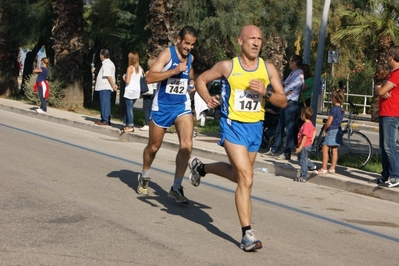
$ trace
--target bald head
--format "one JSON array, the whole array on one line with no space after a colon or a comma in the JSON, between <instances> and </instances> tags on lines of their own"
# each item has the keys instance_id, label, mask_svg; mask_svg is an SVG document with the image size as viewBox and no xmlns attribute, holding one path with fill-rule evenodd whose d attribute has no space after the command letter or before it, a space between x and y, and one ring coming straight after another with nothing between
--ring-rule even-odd
<instances>
[{"instance_id":1,"label":"bald head","mask_svg":"<svg viewBox=\"0 0 399 266\"><path fill-rule=\"evenodd\" d=\"M239 33L239 37L246 37L244 36L252 33L252 32L256 32L261 35L262 34L260 29L256 26L254 25L249 25L242 27Z\"/></svg>"}]
</instances>

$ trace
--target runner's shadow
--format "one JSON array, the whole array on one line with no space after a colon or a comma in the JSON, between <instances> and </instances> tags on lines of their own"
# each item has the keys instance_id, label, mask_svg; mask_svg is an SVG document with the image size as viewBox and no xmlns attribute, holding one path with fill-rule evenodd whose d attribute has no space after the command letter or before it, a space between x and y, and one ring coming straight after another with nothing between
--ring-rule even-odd
<instances>
[{"instance_id":1,"label":"runner's shadow","mask_svg":"<svg viewBox=\"0 0 399 266\"><path fill-rule=\"evenodd\" d=\"M211 233L226 240L231 242L238 247L240 243L229 235L223 232L218 228L212 224L213 220L205 210L212 208L208 206L192 200L191 199L188 205L175 202L174 199L168 198L168 191L166 191L155 182L150 181L149 185L150 191L150 196L139 196L138 199L145 203L149 204L152 207L158 208L163 211L171 215L179 216L193 222L203 226ZM120 171L114 171L106 175L109 177L118 178L129 187L136 190L138 184L137 177L139 173L128 170L122 170Z\"/></svg>"}]
</instances>

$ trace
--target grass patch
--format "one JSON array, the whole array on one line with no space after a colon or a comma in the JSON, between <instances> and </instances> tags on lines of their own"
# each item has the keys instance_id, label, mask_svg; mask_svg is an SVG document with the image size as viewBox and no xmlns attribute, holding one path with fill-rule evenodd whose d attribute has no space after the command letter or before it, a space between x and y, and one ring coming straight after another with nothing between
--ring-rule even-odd
<instances>
[{"instance_id":1,"label":"grass patch","mask_svg":"<svg viewBox=\"0 0 399 266\"><path fill-rule=\"evenodd\" d=\"M203 133L219 133L220 129L220 122L213 119L207 119L205 122L205 126L203 127L200 126L200 122L195 120L194 125L196 127L198 132Z\"/></svg>"},{"instance_id":2,"label":"grass patch","mask_svg":"<svg viewBox=\"0 0 399 266\"><path fill-rule=\"evenodd\" d=\"M376 154L374 154L371 159L369 163L363 168L361 169L363 170L376 173L381 173L382 171L381 156Z\"/></svg>"}]
</instances>

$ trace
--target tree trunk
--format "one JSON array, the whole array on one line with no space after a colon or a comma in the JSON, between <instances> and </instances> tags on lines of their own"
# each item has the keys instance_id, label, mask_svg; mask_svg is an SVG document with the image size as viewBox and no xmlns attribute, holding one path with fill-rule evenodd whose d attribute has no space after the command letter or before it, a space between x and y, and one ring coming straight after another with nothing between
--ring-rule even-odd
<instances>
[{"instance_id":1,"label":"tree trunk","mask_svg":"<svg viewBox=\"0 0 399 266\"><path fill-rule=\"evenodd\" d=\"M284 58L286 49L287 49L287 44L286 40L281 40L280 36L274 35L276 36L269 36L265 38L265 42L264 47L268 47L267 54L267 61L273 64L276 68L280 75L280 77L283 77L284 70L284 66L285 66L287 62Z\"/></svg>"},{"instance_id":2,"label":"tree trunk","mask_svg":"<svg viewBox=\"0 0 399 266\"><path fill-rule=\"evenodd\" d=\"M25 84L25 83L31 74L33 74L34 65L37 54L44 44L44 40L41 36L38 41L34 48L26 54L23 70L22 78L21 93L22 94L24 94ZM46 53L47 55L47 50Z\"/></svg>"},{"instance_id":3,"label":"tree trunk","mask_svg":"<svg viewBox=\"0 0 399 266\"><path fill-rule=\"evenodd\" d=\"M79 106L83 106L84 101L83 84L84 63L83 61L87 52L87 46L84 41L84 27L87 25L83 18L83 0L56 0L52 2L55 18L54 26L52 30L54 41L53 49L55 54L54 59L54 74L53 78L61 79L65 82L66 86L65 96L62 103Z\"/></svg>"},{"instance_id":4,"label":"tree trunk","mask_svg":"<svg viewBox=\"0 0 399 266\"><path fill-rule=\"evenodd\" d=\"M145 29L151 29L152 35L149 39L148 43L149 43L148 55L157 57L162 50L171 45L175 44L177 36L180 30L176 24L176 14L173 13L174 8L173 4L166 0L152 0L150 4L149 12L147 18L147 24ZM178 1L174 1L175 4Z\"/></svg>"},{"instance_id":5,"label":"tree trunk","mask_svg":"<svg viewBox=\"0 0 399 266\"><path fill-rule=\"evenodd\" d=\"M13 15L9 9L9 5L2 4L0 7L0 24L1 28L0 41L0 95L5 96L15 95L18 94L18 87L19 65L18 59L19 53L19 43L13 37L13 33L8 27L4 26L12 23Z\"/></svg>"},{"instance_id":6,"label":"tree trunk","mask_svg":"<svg viewBox=\"0 0 399 266\"><path fill-rule=\"evenodd\" d=\"M387 56L390 48L394 43L392 37L389 35L380 35L378 41L376 48L376 70L374 76L374 85L382 85L386 78L389 72L387 61ZM379 122L379 97L373 91L373 96L371 104L371 122Z\"/></svg>"}]
</instances>

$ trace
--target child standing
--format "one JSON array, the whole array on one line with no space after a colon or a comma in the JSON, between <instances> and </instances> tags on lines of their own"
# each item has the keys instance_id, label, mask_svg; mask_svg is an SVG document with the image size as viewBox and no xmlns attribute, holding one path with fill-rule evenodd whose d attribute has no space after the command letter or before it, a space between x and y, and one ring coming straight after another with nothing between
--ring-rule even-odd
<instances>
[{"instance_id":1,"label":"child standing","mask_svg":"<svg viewBox=\"0 0 399 266\"><path fill-rule=\"evenodd\" d=\"M344 93L341 89L336 89L332 94L331 99L334 106L331 110L328 118L325 124L324 123L323 129L325 132L326 136L322 145L322 165L321 169L315 171L316 174L324 174L329 173L334 174L336 165L338 160L338 148L342 143L342 131L341 124L344 116L344 112L342 108L342 105L344 101ZM327 170L327 165L329 157L329 149L331 149L331 162L330 169Z\"/></svg>"},{"instance_id":2,"label":"child standing","mask_svg":"<svg viewBox=\"0 0 399 266\"><path fill-rule=\"evenodd\" d=\"M316 168L314 164L309 160L308 156L311 150L313 141L316 134L316 130L313 124L310 119L311 119L314 113L313 109L310 107L304 107L301 111L301 118L304 122L299 131L297 136L299 145L295 152L298 156L298 158L301 168L300 177L295 179L295 181L306 182L307 178L307 174L308 170L315 170Z\"/></svg>"}]
</instances>

